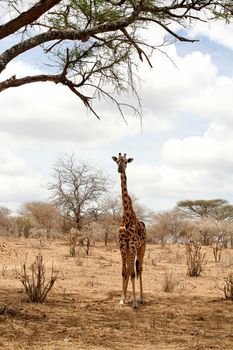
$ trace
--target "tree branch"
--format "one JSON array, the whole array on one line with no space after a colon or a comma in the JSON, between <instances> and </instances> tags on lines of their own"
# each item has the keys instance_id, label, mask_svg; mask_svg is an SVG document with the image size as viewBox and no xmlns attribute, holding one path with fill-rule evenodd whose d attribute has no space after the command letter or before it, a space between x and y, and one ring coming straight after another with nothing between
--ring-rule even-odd
<instances>
[{"instance_id":1,"label":"tree branch","mask_svg":"<svg viewBox=\"0 0 233 350\"><path fill-rule=\"evenodd\" d=\"M179 35L173 31L160 21L153 19L151 19L149 20L161 26L166 31L178 40L182 42L189 42L194 43L192 42L197 42L200 40L194 39L189 39L185 37ZM140 18L141 20L145 20L145 18L141 17Z\"/></svg>"},{"instance_id":2,"label":"tree branch","mask_svg":"<svg viewBox=\"0 0 233 350\"><path fill-rule=\"evenodd\" d=\"M126 37L133 46L134 46L138 53L140 60L143 61L143 54L146 59L150 67L152 68L152 65L147 55L146 54L139 46L136 42L129 34L125 28L121 29L121 30Z\"/></svg>"},{"instance_id":3,"label":"tree branch","mask_svg":"<svg viewBox=\"0 0 233 350\"><path fill-rule=\"evenodd\" d=\"M21 54L27 51L44 43L55 40L79 40L84 42L88 40L92 36L96 34L109 32L118 30L128 26L135 20L135 16L137 16L137 13L133 13L125 19L118 20L114 22L111 22L98 25L94 27L82 30L50 30L44 33L39 34L33 37L23 41L13 46L9 49L4 52L0 55L0 73L4 70L7 64L16 57Z\"/></svg>"},{"instance_id":4,"label":"tree branch","mask_svg":"<svg viewBox=\"0 0 233 350\"><path fill-rule=\"evenodd\" d=\"M31 83L40 82L53 82L57 84L58 83L63 83L65 78L64 77L64 76L60 74L58 75L46 75L42 74L42 75L31 76L27 76L22 78L17 79L16 76L12 76L12 77L2 82L0 82L0 92L1 92L9 88L16 87L17 87Z\"/></svg>"},{"instance_id":5,"label":"tree branch","mask_svg":"<svg viewBox=\"0 0 233 350\"><path fill-rule=\"evenodd\" d=\"M41 1L37 3L32 7L28 10L22 13L16 18L10 21L5 24L0 26L0 39L2 39L14 33L19 29L31 23L39 18L42 14L46 13L49 9L53 7L60 2L62 1L60 0L39 0Z\"/></svg>"}]
</instances>

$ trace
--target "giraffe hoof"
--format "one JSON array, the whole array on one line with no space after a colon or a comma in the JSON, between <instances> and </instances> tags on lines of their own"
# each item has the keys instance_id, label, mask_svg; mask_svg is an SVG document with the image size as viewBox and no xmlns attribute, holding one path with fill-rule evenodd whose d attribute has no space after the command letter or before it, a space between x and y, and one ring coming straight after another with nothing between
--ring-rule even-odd
<instances>
[{"instance_id":1,"label":"giraffe hoof","mask_svg":"<svg viewBox=\"0 0 233 350\"><path fill-rule=\"evenodd\" d=\"M123 307L125 302L125 300L123 299L121 299L118 305L120 306L118 307Z\"/></svg>"},{"instance_id":2,"label":"giraffe hoof","mask_svg":"<svg viewBox=\"0 0 233 350\"><path fill-rule=\"evenodd\" d=\"M143 304L144 302L144 298L140 298L139 301L140 304Z\"/></svg>"},{"instance_id":3,"label":"giraffe hoof","mask_svg":"<svg viewBox=\"0 0 233 350\"><path fill-rule=\"evenodd\" d=\"M133 303L133 309L138 309L139 308L139 304L135 301Z\"/></svg>"}]
</instances>

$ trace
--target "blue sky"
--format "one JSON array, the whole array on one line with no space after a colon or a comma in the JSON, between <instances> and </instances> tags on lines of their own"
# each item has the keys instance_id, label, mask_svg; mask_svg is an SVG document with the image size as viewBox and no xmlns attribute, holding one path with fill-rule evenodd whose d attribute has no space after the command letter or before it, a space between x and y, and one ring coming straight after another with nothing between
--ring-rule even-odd
<instances>
[{"instance_id":1,"label":"blue sky","mask_svg":"<svg viewBox=\"0 0 233 350\"><path fill-rule=\"evenodd\" d=\"M64 87L47 84L35 84L5 91L0 96L1 115L0 124L0 204L16 210L24 201L45 200L50 196L46 189L46 183L51 179L52 167L58 154L74 152L78 159L85 160L102 169L113 179L113 192L119 192L120 188L119 176L111 157L119 152L126 153L135 160L128 166L128 190L137 197L141 203L156 211L172 209L178 200L189 199L224 198L233 204L233 116L232 107L233 85L233 25L226 26L218 22L216 26L198 25L187 34L199 39L199 43L177 43L165 48L166 52L172 59L175 64L157 51L153 57L153 70L149 68L145 62L140 66L139 73L142 79L138 90L142 101L143 111L142 128L140 120L126 112L127 125L122 119L116 109L107 102L100 102L96 106L101 117L100 121L86 111L81 102ZM43 65L37 61L40 56L37 51L29 55L20 57L9 66L4 74L5 77L17 72L17 76L36 73L43 69ZM121 96L133 102L133 96Z\"/></svg>"}]
</instances>

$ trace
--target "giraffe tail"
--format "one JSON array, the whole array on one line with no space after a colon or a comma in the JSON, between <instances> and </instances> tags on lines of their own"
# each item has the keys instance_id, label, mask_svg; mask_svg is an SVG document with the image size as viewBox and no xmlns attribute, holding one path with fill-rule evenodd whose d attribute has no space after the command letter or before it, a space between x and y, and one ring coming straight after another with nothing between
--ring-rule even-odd
<instances>
[{"instance_id":1,"label":"giraffe tail","mask_svg":"<svg viewBox=\"0 0 233 350\"><path fill-rule=\"evenodd\" d=\"M136 259L136 276L138 279L139 271L139 261L137 257Z\"/></svg>"}]
</instances>

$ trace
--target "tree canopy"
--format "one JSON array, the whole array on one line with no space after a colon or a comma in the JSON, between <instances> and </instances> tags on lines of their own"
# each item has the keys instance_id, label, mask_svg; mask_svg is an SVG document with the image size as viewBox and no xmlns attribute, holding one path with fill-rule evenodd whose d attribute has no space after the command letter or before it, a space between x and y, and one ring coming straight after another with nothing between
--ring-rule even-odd
<instances>
[{"instance_id":1,"label":"tree canopy","mask_svg":"<svg viewBox=\"0 0 233 350\"><path fill-rule=\"evenodd\" d=\"M219 221L229 220L230 218L232 221L233 215L233 206L229 204L226 200L220 199L212 199L210 200L189 200L179 201L177 204L178 209L188 217L193 218L198 218L202 219L213 218Z\"/></svg>"},{"instance_id":2,"label":"tree canopy","mask_svg":"<svg viewBox=\"0 0 233 350\"><path fill-rule=\"evenodd\" d=\"M163 0L156 1L148 0L44 0L37 1L14 0L2 0L0 4L0 40L4 39L4 45L0 47L0 77L8 64L24 54L39 48L43 53L36 51L39 60L44 60L47 66L43 74L28 76L19 76L16 71L12 76L5 78L0 78L0 92L10 88L36 82L51 82L64 85L77 96L98 118L98 115L92 102L95 97L106 97L116 104L122 116L125 107L130 107L125 103L120 103L117 96L119 92L132 90L137 96L134 83L134 69L140 60L145 61L151 66L150 57L151 51L155 50L157 45L156 38L152 42L146 42L143 32L153 26L161 27L172 39L189 42L196 41L179 34L182 29L193 24L197 21L207 21L222 18L229 21L233 12L233 5L231 0ZM178 31L173 29L178 27Z\"/></svg>"},{"instance_id":3,"label":"tree canopy","mask_svg":"<svg viewBox=\"0 0 233 350\"><path fill-rule=\"evenodd\" d=\"M54 163L53 170L52 181L48 184L48 188L51 192L52 196L51 197L52 202L60 209L62 214L67 218L69 218L78 229L81 229L82 225L82 220L86 217L95 217L101 203L102 196L108 191L110 183L109 178L100 170L95 169L87 161L77 161L74 154L68 155L60 156L55 164Z\"/></svg>"}]
</instances>

